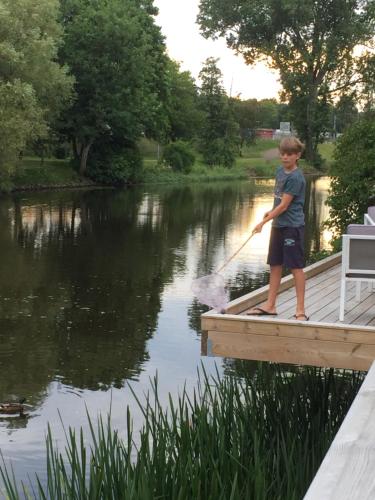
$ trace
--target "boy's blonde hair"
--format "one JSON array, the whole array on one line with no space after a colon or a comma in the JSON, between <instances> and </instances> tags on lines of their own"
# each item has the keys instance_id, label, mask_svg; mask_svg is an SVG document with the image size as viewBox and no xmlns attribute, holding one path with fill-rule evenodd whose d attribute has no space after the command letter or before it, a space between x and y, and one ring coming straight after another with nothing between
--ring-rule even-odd
<instances>
[{"instance_id":1,"label":"boy's blonde hair","mask_svg":"<svg viewBox=\"0 0 375 500\"><path fill-rule=\"evenodd\" d=\"M304 144L297 138L295 137L287 137L283 139L282 139L280 143L279 148L280 153L288 153L286 154L295 153L300 153L302 154L305 148Z\"/></svg>"}]
</instances>

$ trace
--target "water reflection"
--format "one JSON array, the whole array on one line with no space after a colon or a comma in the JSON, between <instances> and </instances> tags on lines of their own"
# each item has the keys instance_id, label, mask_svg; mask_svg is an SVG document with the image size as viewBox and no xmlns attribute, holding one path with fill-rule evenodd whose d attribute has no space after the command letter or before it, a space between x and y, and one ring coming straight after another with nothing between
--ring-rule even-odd
<instances>
[{"instance_id":1,"label":"water reflection","mask_svg":"<svg viewBox=\"0 0 375 500\"><path fill-rule=\"evenodd\" d=\"M18 194L0 201L0 370L7 375L0 378L0 401L25 396L33 409L31 421L45 430L44 424L49 415L49 404L64 406L68 387L72 388L74 397L91 394L99 401L99 393L112 388L122 390L127 379L140 380L142 372L153 377L156 369L168 371L168 382L187 379L199 363L199 317L204 308L191 297L190 282L197 276L211 272L239 247L255 224L272 205L272 183L263 181L208 184L204 186L166 187L120 191L103 190L56 193ZM265 261L270 229L268 225L224 271L234 297L267 283L268 271ZM310 180L306 207L307 229L306 249L315 251L327 246L328 233L321 233L320 223L327 215L325 204L329 180ZM26 426L31 419L20 422L0 421L0 429ZM32 439L33 446L44 447L43 441ZM27 448L28 437L24 436L23 446Z\"/></svg>"},{"instance_id":2,"label":"water reflection","mask_svg":"<svg viewBox=\"0 0 375 500\"><path fill-rule=\"evenodd\" d=\"M186 274L185 293L189 287L189 281L194 275L208 273L238 247L272 202L272 186L268 181L255 184L229 184L220 186L174 188L145 193L139 190L74 193L39 195L40 203L35 203L36 196L24 197L18 196L3 202L1 211L2 239L1 245L2 263L0 287L1 365L5 367L8 360L17 369L2 392L15 387L20 378L18 371L37 373L41 381L41 389L50 378L59 375L67 382L80 387L105 388L111 385L121 386L124 379L136 376L147 357L145 343L155 330L162 292L165 286L172 282L174 274ZM227 272L231 277L231 288L244 293L263 284L267 279L264 261L270 230L269 224L242 253ZM321 219L327 182L319 180L311 183L307 213L308 247L317 250L327 242L322 242L318 223ZM16 345L30 347L26 357Z\"/></svg>"}]
</instances>

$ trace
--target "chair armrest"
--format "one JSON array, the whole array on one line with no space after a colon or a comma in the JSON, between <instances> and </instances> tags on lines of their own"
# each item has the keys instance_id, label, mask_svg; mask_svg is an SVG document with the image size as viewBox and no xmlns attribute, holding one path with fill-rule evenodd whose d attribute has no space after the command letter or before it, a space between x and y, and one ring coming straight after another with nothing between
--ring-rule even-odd
<instances>
[{"instance_id":1,"label":"chair armrest","mask_svg":"<svg viewBox=\"0 0 375 500\"><path fill-rule=\"evenodd\" d=\"M350 235L372 236L375 236L375 225L370 225L364 224L366 225L358 224L350 224L347 228L347 234Z\"/></svg>"},{"instance_id":2,"label":"chair armrest","mask_svg":"<svg viewBox=\"0 0 375 500\"><path fill-rule=\"evenodd\" d=\"M367 214L365 214L365 220L366 220L365 224L374 225L375 225L375 206L370 206L372 207L368 207Z\"/></svg>"}]
</instances>

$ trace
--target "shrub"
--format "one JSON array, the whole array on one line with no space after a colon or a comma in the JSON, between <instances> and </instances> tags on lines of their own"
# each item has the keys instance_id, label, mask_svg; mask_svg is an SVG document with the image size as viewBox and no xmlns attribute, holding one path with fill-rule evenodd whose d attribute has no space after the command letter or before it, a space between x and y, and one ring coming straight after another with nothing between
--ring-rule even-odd
<instances>
[{"instance_id":1,"label":"shrub","mask_svg":"<svg viewBox=\"0 0 375 500\"><path fill-rule=\"evenodd\" d=\"M131 144L121 147L115 147L107 146L93 152L89 159L87 175L96 182L104 184L115 185L119 186L131 183L139 182L142 178L143 174L143 165L141 155L138 148L135 144Z\"/></svg>"},{"instance_id":2,"label":"shrub","mask_svg":"<svg viewBox=\"0 0 375 500\"><path fill-rule=\"evenodd\" d=\"M56 145L54 152L54 154L55 158L60 159L68 159L71 153L71 146L68 144L61 144L57 146Z\"/></svg>"},{"instance_id":3,"label":"shrub","mask_svg":"<svg viewBox=\"0 0 375 500\"><path fill-rule=\"evenodd\" d=\"M214 165L223 166L227 168L231 168L235 162L236 156L237 147L235 143L232 143L224 138L218 138L213 140L208 144L204 145L202 150L204 161L209 165Z\"/></svg>"},{"instance_id":4,"label":"shrub","mask_svg":"<svg viewBox=\"0 0 375 500\"><path fill-rule=\"evenodd\" d=\"M195 162L195 156L190 147L186 142L182 141L177 141L172 143L171 143L164 148L162 159L165 164L171 167L173 171L180 172L187 174L190 173Z\"/></svg>"},{"instance_id":5,"label":"shrub","mask_svg":"<svg viewBox=\"0 0 375 500\"><path fill-rule=\"evenodd\" d=\"M349 223L362 222L363 214L369 205L375 202L375 121L362 120L349 128L339 140L334 156L335 160L331 168L332 180L328 203L330 207L330 220L325 224L339 234L343 233Z\"/></svg>"}]
</instances>

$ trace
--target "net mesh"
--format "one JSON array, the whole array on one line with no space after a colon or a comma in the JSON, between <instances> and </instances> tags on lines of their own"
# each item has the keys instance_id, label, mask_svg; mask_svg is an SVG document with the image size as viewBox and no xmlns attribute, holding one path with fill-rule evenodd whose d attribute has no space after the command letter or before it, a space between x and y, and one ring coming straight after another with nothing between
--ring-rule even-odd
<instances>
[{"instance_id":1,"label":"net mesh","mask_svg":"<svg viewBox=\"0 0 375 500\"><path fill-rule=\"evenodd\" d=\"M219 274L233 259L251 239L258 231L254 229L252 232L242 244L225 262L217 271L209 275L197 279L192 282L191 289L197 298L201 303L209 306L221 313L224 312L229 300L229 292L225 287L225 282L223 276Z\"/></svg>"},{"instance_id":2,"label":"net mesh","mask_svg":"<svg viewBox=\"0 0 375 500\"><path fill-rule=\"evenodd\" d=\"M214 273L213 274L201 277L192 282L192 291L200 302L214 309L219 312L223 312L229 301L229 293L227 289L226 291L224 278L220 274Z\"/></svg>"}]
</instances>

